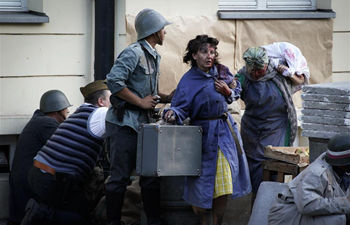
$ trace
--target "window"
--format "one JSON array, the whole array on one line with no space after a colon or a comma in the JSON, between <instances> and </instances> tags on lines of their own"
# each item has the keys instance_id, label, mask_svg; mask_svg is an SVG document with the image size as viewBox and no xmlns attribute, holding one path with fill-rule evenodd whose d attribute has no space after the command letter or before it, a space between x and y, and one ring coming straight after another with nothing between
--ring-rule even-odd
<instances>
[{"instance_id":1,"label":"window","mask_svg":"<svg viewBox=\"0 0 350 225\"><path fill-rule=\"evenodd\" d=\"M336 14L331 8L329 8L331 0L218 0L218 10L217 14L219 19L289 19L324 19L335 18Z\"/></svg>"},{"instance_id":2,"label":"window","mask_svg":"<svg viewBox=\"0 0 350 225\"><path fill-rule=\"evenodd\" d=\"M5 23L29 23L33 24L42 23L47 23L49 22L49 18L46 14L42 12L38 12L31 10L30 5L28 8L28 2L30 2L30 0L0 0L0 24ZM31 4L32 2L36 3L33 5L37 6L42 5L42 0L32 0ZM39 7L33 7L36 8L41 8Z\"/></svg>"},{"instance_id":3,"label":"window","mask_svg":"<svg viewBox=\"0 0 350 225\"><path fill-rule=\"evenodd\" d=\"M219 0L219 7L218 5L219 10L225 11L240 10L316 10L316 0Z\"/></svg>"},{"instance_id":4,"label":"window","mask_svg":"<svg viewBox=\"0 0 350 225\"><path fill-rule=\"evenodd\" d=\"M0 11L28 11L27 2L27 0L0 0Z\"/></svg>"}]
</instances>

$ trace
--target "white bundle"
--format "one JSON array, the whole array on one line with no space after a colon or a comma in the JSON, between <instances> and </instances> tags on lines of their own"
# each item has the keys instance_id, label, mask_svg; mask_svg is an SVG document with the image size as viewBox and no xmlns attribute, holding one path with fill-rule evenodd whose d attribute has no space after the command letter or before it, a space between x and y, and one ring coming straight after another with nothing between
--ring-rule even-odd
<instances>
[{"instance_id":1,"label":"white bundle","mask_svg":"<svg viewBox=\"0 0 350 225\"><path fill-rule=\"evenodd\" d=\"M285 76L291 76L294 74L299 75L303 74L308 82L310 75L309 68L308 68L306 59L301 52L299 48L292 44L287 42L274 42L273 44L261 46L266 50L271 62L273 66L277 69L280 63L286 64L289 68L284 71L283 74Z\"/></svg>"}]
</instances>

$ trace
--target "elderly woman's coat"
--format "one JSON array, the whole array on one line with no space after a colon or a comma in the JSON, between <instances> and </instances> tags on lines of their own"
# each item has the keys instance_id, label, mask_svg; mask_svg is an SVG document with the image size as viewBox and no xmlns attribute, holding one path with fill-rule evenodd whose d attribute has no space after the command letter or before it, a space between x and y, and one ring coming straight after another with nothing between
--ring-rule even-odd
<instances>
[{"instance_id":1,"label":"elderly woman's coat","mask_svg":"<svg viewBox=\"0 0 350 225\"><path fill-rule=\"evenodd\" d=\"M247 154L253 191L256 193L262 180L262 172L261 162L265 160L264 153L264 149L266 145L281 146L287 146L291 145L295 137L297 126L296 114L293 102L291 96L294 91L290 80L277 73L277 71L269 64L267 71L265 76L256 81L251 78L245 67L240 70L236 76L242 82L242 89L241 98L245 103L246 108L241 123L241 135L243 139L244 148Z\"/></svg>"}]
</instances>

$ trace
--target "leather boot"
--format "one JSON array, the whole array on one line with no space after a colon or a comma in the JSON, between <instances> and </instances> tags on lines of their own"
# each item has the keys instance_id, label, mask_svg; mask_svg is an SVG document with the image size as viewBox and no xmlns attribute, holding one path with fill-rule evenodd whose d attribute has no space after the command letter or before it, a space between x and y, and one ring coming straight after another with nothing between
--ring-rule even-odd
<instances>
[{"instance_id":1,"label":"leather boot","mask_svg":"<svg viewBox=\"0 0 350 225\"><path fill-rule=\"evenodd\" d=\"M30 199L27 203L25 210L25 215L21 223L21 225L44 225L44 224L48 225L52 223L53 219L53 215L54 213L52 209L48 206L42 203L39 204L35 199Z\"/></svg>"},{"instance_id":2,"label":"leather boot","mask_svg":"<svg viewBox=\"0 0 350 225\"><path fill-rule=\"evenodd\" d=\"M159 225L161 224L160 213L161 215L160 204L160 189L148 188L142 188L141 193L144 209L145 212L147 217L147 225Z\"/></svg>"},{"instance_id":3,"label":"leather boot","mask_svg":"<svg viewBox=\"0 0 350 225\"><path fill-rule=\"evenodd\" d=\"M121 193L106 193L106 208L108 225L120 225L124 224L121 222L121 212L123 204L124 196L124 194L125 192Z\"/></svg>"}]
</instances>

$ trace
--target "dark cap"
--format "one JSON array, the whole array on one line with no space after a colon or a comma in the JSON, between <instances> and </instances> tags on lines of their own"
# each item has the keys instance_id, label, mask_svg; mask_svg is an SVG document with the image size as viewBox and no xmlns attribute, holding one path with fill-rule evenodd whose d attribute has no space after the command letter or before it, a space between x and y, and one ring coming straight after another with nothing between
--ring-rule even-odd
<instances>
[{"instance_id":1,"label":"dark cap","mask_svg":"<svg viewBox=\"0 0 350 225\"><path fill-rule=\"evenodd\" d=\"M92 94L97 91L104 90L108 90L108 88L106 84L106 80L99 80L92 82L88 84L85 87L81 87L80 90L85 99L86 98L91 94Z\"/></svg>"},{"instance_id":2,"label":"dark cap","mask_svg":"<svg viewBox=\"0 0 350 225\"><path fill-rule=\"evenodd\" d=\"M328 148L325 159L330 165L335 166L345 166L350 165L350 134L340 134L333 137L332 137L328 143Z\"/></svg>"}]
</instances>

